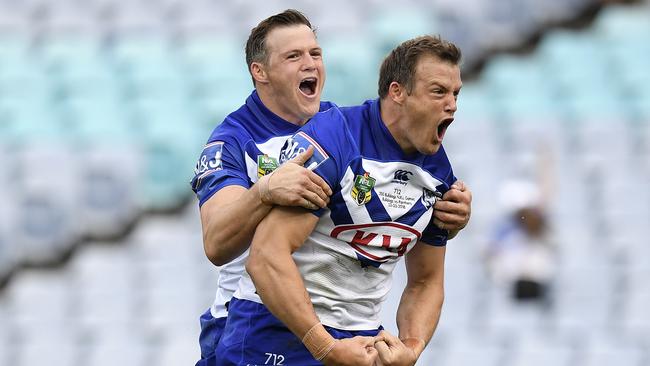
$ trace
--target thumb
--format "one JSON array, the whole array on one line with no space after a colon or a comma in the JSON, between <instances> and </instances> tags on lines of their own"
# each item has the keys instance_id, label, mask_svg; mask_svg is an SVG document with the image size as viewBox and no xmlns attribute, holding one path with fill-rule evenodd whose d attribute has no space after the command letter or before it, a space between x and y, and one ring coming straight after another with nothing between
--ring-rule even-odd
<instances>
[{"instance_id":1,"label":"thumb","mask_svg":"<svg viewBox=\"0 0 650 366\"><path fill-rule=\"evenodd\" d=\"M314 148L310 145L306 151L300 154L290 161L292 162L302 166L303 164L304 166L305 162L309 160L313 154Z\"/></svg>"}]
</instances>

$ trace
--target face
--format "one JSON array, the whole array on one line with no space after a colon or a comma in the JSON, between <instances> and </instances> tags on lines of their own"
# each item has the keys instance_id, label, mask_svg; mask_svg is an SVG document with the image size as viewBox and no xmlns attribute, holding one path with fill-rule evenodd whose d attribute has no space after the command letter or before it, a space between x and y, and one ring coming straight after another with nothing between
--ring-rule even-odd
<instances>
[{"instance_id":1,"label":"face","mask_svg":"<svg viewBox=\"0 0 650 366\"><path fill-rule=\"evenodd\" d=\"M459 66L441 60L433 56L421 56L416 66L413 88L409 94L406 89L403 93L404 97L402 107L404 117L400 127L400 135L397 139L404 151L408 153L418 152L424 154L435 154L441 146L446 130L453 121L454 114L457 109L456 101L462 85Z\"/></svg>"},{"instance_id":2,"label":"face","mask_svg":"<svg viewBox=\"0 0 650 366\"><path fill-rule=\"evenodd\" d=\"M325 72L322 57L322 51L312 30L304 24L285 27L275 28L267 35L266 44L268 56L268 61L260 66L264 72L265 80L257 80L258 91L265 87L269 97L264 101L269 109L287 121L301 125L319 111L321 94L325 79Z\"/></svg>"}]
</instances>

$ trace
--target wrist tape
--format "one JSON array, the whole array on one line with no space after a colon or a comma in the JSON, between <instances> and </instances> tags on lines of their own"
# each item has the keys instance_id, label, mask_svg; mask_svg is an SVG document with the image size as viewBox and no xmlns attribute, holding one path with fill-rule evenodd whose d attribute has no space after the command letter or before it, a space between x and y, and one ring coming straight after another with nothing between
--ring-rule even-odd
<instances>
[{"instance_id":1,"label":"wrist tape","mask_svg":"<svg viewBox=\"0 0 650 366\"><path fill-rule=\"evenodd\" d=\"M336 340L324 328L321 323L317 323L309 329L302 338L303 343L316 360L322 361L333 348L336 342Z\"/></svg>"},{"instance_id":2,"label":"wrist tape","mask_svg":"<svg viewBox=\"0 0 650 366\"><path fill-rule=\"evenodd\" d=\"M270 191L270 181L272 174L273 176L273 171L272 173L268 175L261 178L258 182L259 185L258 190L260 195L260 199L264 204L268 205L272 205L273 203Z\"/></svg>"}]
</instances>

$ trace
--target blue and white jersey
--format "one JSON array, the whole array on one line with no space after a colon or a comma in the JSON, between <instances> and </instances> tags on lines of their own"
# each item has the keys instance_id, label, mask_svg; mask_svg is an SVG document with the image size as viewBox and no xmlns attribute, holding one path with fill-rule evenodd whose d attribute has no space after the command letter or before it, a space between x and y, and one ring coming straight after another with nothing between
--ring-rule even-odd
<instances>
[{"instance_id":1,"label":"blue and white jersey","mask_svg":"<svg viewBox=\"0 0 650 366\"><path fill-rule=\"evenodd\" d=\"M201 205L221 189L227 186L238 185L248 189L261 177L270 173L278 166L277 157L287 138L295 133L300 127L281 118L264 106L256 91L253 91L243 106L226 117L224 121L216 127L203 149L195 168L195 175L190 184ZM240 276L245 272L244 266L248 251L220 268L216 298L211 310L213 317L217 318L227 316L225 303L229 301L237 287ZM326 102L321 102L321 110L329 109L333 104Z\"/></svg>"},{"instance_id":2,"label":"blue and white jersey","mask_svg":"<svg viewBox=\"0 0 650 366\"><path fill-rule=\"evenodd\" d=\"M343 330L365 330L378 328L380 307L390 289L394 265L418 242L439 246L445 246L449 234L432 223L433 205L450 187L456 179L443 147L435 155L405 154L394 139L381 119L378 100L371 100L360 106L345 108L333 108L320 113L288 140L279 157L280 163L292 158L312 145L316 149L313 157L305 164L326 180L334 192L328 207L314 212L320 217L316 227L300 249L293 254L317 314L324 325ZM260 302L251 279L247 274L243 278L234 297Z\"/></svg>"}]
</instances>

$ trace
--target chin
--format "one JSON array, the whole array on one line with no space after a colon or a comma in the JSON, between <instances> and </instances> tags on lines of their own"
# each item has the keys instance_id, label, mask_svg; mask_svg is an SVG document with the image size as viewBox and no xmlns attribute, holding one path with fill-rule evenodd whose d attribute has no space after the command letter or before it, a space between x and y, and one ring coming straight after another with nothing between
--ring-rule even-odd
<instances>
[{"instance_id":1,"label":"chin","mask_svg":"<svg viewBox=\"0 0 650 366\"><path fill-rule=\"evenodd\" d=\"M423 151L421 151L422 154L429 155L433 155L437 153L439 151L441 144L437 144L435 145L429 146Z\"/></svg>"},{"instance_id":2,"label":"chin","mask_svg":"<svg viewBox=\"0 0 650 366\"><path fill-rule=\"evenodd\" d=\"M305 111L309 114L309 118L314 117L312 116L319 112L320 108L320 102L316 104L308 106Z\"/></svg>"}]
</instances>

